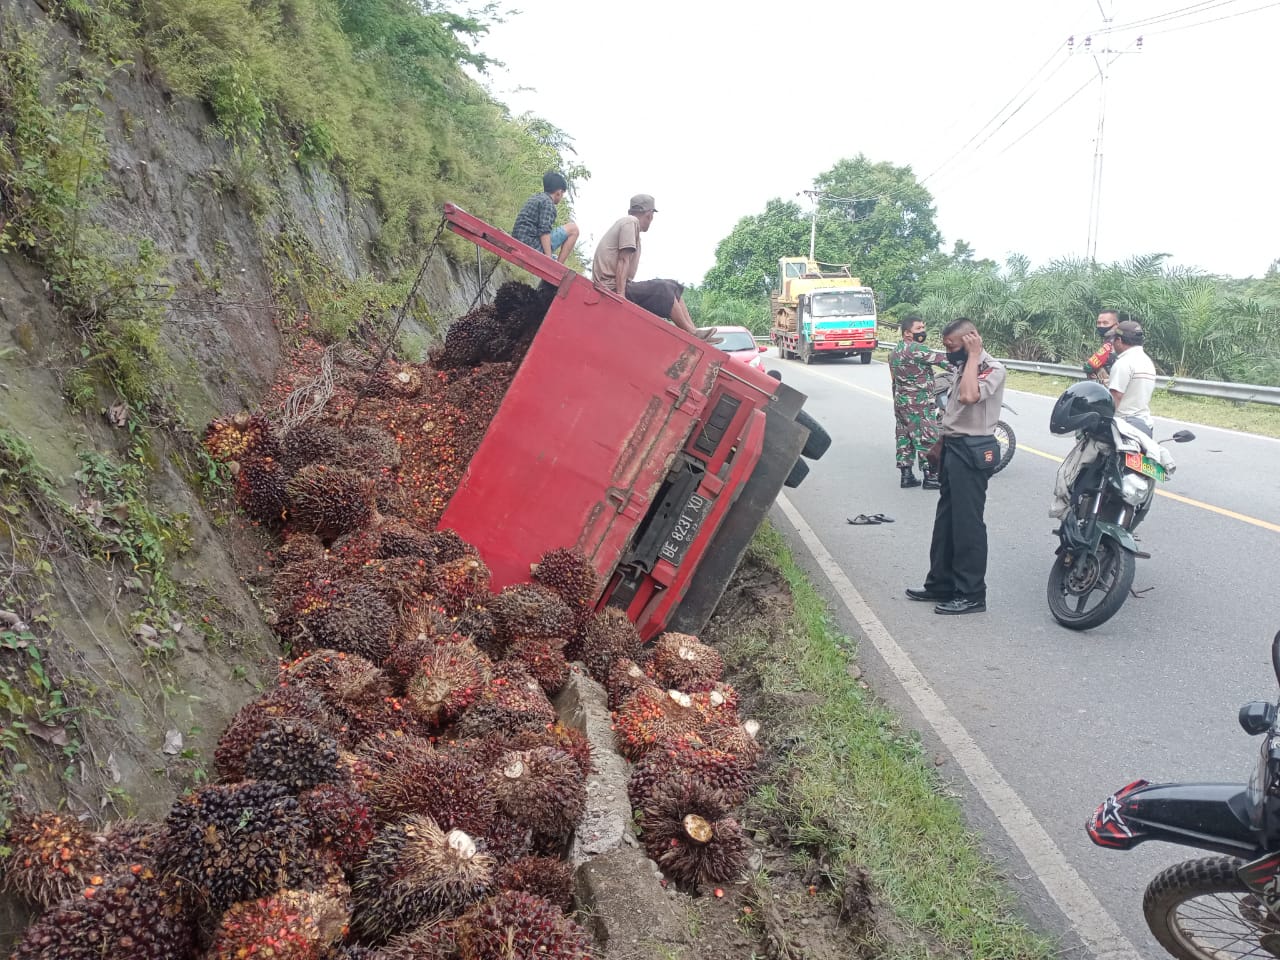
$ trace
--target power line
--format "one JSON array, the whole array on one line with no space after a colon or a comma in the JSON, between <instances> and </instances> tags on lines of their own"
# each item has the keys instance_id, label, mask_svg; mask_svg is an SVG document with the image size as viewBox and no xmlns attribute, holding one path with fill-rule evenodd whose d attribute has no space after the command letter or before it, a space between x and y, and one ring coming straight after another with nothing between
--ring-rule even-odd
<instances>
[{"instance_id":1,"label":"power line","mask_svg":"<svg viewBox=\"0 0 1280 960\"><path fill-rule=\"evenodd\" d=\"M1107 24L1103 29L1095 32L1101 34L1140 28L1144 26L1166 22L1200 14L1216 8L1239 2L1241 0L1201 0L1201 2L1182 7L1119 24Z\"/></svg>"},{"instance_id":2,"label":"power line","mask_svg":"<svg viewBox=\"0 0 1280 960\"><path fill-rule=\"evenodd\" d=\"M1150 32L1149 35L1158 35L1176 32L1255 13L1280 6L1280 0L1274 1L1251 9L1228 14L1197 22Z\"/></svg>"}]
</instances>

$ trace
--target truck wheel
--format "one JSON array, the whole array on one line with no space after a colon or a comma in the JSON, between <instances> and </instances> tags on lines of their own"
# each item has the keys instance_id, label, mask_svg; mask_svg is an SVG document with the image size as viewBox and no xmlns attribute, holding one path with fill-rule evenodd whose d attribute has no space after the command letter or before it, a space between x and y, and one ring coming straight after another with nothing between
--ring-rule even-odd
<instances>
[{"instance_id":1,"label":"truck wheel","mask_svg":"<svg viewBox=\"0 0 1280 960\"><path fill-rule=\"evenodd\" d=\"M811 416L806 411L802 410L796 414L795 422L809 431L809 435L801 452L803 457L813 460L820 459L831 446L831 438L827 431Z\"/></svg>"},{"instance_id":2,"label":"truck wheel","mask_svg":"<svg viewBox=\"0 0 1280 960\"><path fill-rule=\"evenodd\" d=\"M811 345L807 344L802 344L800 357L805 365L812 365L815 360L814 351Z\"/></svg>"},{"instance_id":3,"label":"truck wheel","mask_svg":"<svg viewBox=\"0 0 1280 960\"><path fill-rule=\"evenodd\" d=\"M860 353L860 360L862 364L866 365L872 363L872 353L869 351Z\"/></svg>"},{"instance_id":4,"label":"truck wheel","mask_svg":"<svg viewBox=\"0 0 1280 960\"><path fill-rule=\"evenodd\" d=\"M784 482L784 486L788 488L795 488L799 486L807 476L810 470L809 466L804 459L797 459L788 476Z\"/></svg>"}]
</instances>

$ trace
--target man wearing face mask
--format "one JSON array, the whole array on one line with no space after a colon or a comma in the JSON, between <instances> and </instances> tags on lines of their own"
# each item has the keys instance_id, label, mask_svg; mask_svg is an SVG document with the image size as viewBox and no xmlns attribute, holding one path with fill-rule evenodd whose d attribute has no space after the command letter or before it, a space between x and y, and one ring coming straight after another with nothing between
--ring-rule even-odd
<instances>
[{"instance_id":1,"label":"man wearing face mask","mask_svg":"<svg viewBox=\"0 0 1280 960\"><path fill-rule=\"evenodd\" d=\"M933 366L944 364L947 358L941 353L925 346L926 326L921 318L913 315L905 318L900 325L902 339L889 356L895 415L896 463L901 475L900 488L920 487L921 482L914 474L913 466L918 461L922 472L924 489L940 489L940 480L927 459L927 452L937 439L937 411L933 401L934 389Z\"/></svg>"},{"instance_id":2,"label":"man wearing face mask","mask_svg":"<svg viewBox=\"0 0 1280 960\"><path fill-rule=\"evenodd\" d=\"M1096 380L1106 386L1109 380L1109 373L1117 357L1114 347L1114 339L1117 326L1121 319L1119 312L1112 309L1105 309L1097 316L1096 331L1103 345L1084 362L1083 369L1088 379Z\"/></svg>"},{"instance_id":3,"label":"man wearing face mask","mask_svg":"<svg viewBox=\"0 0 1280 960\"><path fill-rule=\"evenodd\" d=\"M958 368L941 421L942 438L929 453L940 462L941 486L930 550L930 569L922 589L910 588L905 592L911 600L934 602L936 614L955 615L986 611L987 533L984 518L987 483L1000 458L999 446L992 432L999 418L1005 383L1005 368L983 349L983 341L971 319L959 317L944 328L943 337L948 362Z\"/></svg>"}]
</instances>

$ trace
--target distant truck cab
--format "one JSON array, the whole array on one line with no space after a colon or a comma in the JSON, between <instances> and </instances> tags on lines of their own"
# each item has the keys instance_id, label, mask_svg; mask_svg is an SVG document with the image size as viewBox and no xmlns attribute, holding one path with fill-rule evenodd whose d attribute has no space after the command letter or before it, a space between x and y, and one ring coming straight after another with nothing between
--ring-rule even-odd
<instances>
[{"instance_id":1,"label":"distant truck cab","mask_svg":"<svg viewBox=\"0 0 1280 960\"><path fill-rule=\"evenodd\" d=\"M804 257L785 257L780 259L778 288L771 298L772 327L770 337L783 359L798 358L808 365L818 357L846 357L858 354L864 364L871 363L872 352L877 345L875 300L873 290L851 275L848 264L826 264Z\"/></svg>"}]
</instances>

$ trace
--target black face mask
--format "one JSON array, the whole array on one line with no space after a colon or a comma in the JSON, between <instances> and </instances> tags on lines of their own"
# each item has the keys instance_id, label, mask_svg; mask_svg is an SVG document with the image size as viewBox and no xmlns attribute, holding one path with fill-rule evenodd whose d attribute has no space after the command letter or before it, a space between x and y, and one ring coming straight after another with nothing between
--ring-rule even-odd
<instances>
[{"instance_id":1,"label":"black face mask","mask_svg":"<svg viewBox=\"0 0 1280 960\"><path fill-rule=\"evenodd\" d=\"M946 355L949 363L957 366L965 362L968 355L966 350L962 349L957 351L948 351Z\"/></svg>"},{"instance_id":2,"label":"black face mask","mask_svg":"<svg viewBox=\"0 0 1280 960\"><path fill-rule=\"evenodd\" d=\"M921 343L925 342L927 336L927 332L920 332L912 335L912 339L916 342Z\"/></svg>"},{"instance_id":3,"label":"black face mask","mask_svg":"<svg viewBox=\"0 0 1280 960\"><path fill-rule=\"evenodd\" d=\"M1096 330L1100 338L1105 341L1114 331L1114 327L1097 326Z\"/></svg>"}]
</instances>

